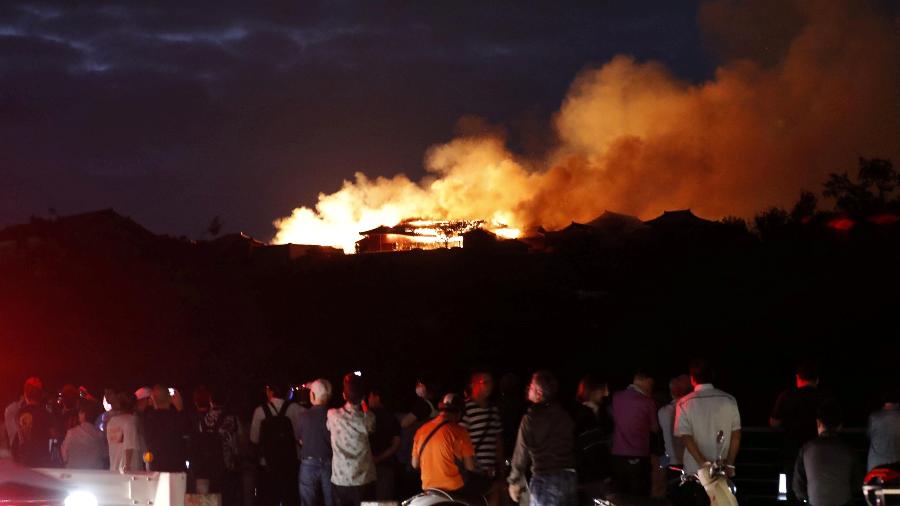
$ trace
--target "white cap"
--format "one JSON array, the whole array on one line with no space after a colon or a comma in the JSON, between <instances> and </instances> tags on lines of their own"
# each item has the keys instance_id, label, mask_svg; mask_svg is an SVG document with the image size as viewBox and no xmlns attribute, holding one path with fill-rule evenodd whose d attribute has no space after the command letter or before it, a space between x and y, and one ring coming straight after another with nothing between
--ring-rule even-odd
<instances>
[{"instance_id":1,"label":"white cap","mask_svg":"<svg viewBox=\"0 0 900 506\"><path fill-rule=\"evenodd\" d=\"M148 387L141 387L134 392L136 400L141 400L150 398L152 394L152 390Z\"/></svg>"}]
</instances>

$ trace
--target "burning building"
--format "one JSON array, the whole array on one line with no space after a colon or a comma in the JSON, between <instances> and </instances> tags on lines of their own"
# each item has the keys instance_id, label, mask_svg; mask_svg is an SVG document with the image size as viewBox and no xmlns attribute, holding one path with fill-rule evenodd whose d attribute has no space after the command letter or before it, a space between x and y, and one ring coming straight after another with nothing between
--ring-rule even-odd
<instances>
[{"instance_id":1,"label":"burning building","mask_svg":"<svg viewBox=\"0 0 900 506\"><path fill-rule=\"evenodd\" d=\"M463 247L463 234L482 228L485 222L481 220L457 220L439 221L415 219L406 221L394 226L382 226L359 233L364 237L356 242L356 253L395 252L399 251L459 248Z\"/></svg>"}]
</instances>

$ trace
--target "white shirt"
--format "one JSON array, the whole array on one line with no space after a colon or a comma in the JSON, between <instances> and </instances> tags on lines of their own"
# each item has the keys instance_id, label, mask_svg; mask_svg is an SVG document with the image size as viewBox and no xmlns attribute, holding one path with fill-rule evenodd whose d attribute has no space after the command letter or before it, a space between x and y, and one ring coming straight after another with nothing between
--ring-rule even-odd
<instances>
[{"instance_id":1,"label":"white shirt","mask_svg":"<svg viewBox=\"0 0 900 506\"><path fill-rule=\"evenodd\" d=\"M731 433L741 429L739 412L737 403L733 396L715 388L710 384L702 384L696 386L693 392L683 397L676 404L675 425L674 436L692 435L701 453L708 459L715 459L717 455L716 435L719 430L723 431L725 436L722 452L727 456L730 444ZM691 474L696 473L702 463L697 463L692 455L685 449L683 459L684 472Z\"/></svg>"},{"instance_id":2,"label":"white shirt","mask_svg":"<svg viewBox=\"0 0 900 506\"><path fill-rule=\"evenodd\" d=\"M249 436L251 442L258 445L260 438L260 429L262 421L265 419L266 415L263 411L262 406L258 406L255 410L252 417ZM286 410L285 415L291 422L295 435L299 427L299 419L300 415L305 409L295 403L291 403ZM277 415L285 401L282 399L273 397L268 403L273 415ZM298 444L297 451L297 455L300 459L300 448ZM265 460L260 457L260 463L265 465Z\"/></svg>"},{"instance_id":3,"label":"white shirt","mask_svg":"<svg viewBox=\"0 0 900 506\"><path fill-rule=\"evenodd\" d=\"M85 422L68 430L61 448L61 453L66 463L66 467L72 469L103 469L105 462L105 458L108 454L106 435L90 423Z\"/></svg>"},{"instance_id":4,"label":"white shirt","mask_svg":"<svg viewBox=\"0 0 900 506\"><path fill-rule=\"evenodd\" d=\"M132 450L131 470L142 470L142 455L140 455L136 417L129 413L121 413L110 418L105 427L107 441L109 448L110 470L121 472L125 467L125 450Z\"/></svg>"}]
</instances>

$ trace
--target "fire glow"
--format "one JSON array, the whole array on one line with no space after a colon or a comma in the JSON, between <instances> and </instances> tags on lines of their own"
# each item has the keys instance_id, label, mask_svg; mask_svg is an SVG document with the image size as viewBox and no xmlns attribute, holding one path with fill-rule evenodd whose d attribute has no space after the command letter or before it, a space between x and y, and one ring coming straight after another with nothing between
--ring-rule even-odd
<instances>
[{"instance_id":1,"label":"fire glow","mask_svg":"<svg viewBox=\"0 0 900 506\"><path fill-rule=\"evenodd\" d=\"M767 28L743 26L747 20L768 23L767 3L711 1L701 9L700 22L720 49L735 45L710 81L690 84L676 78L662 64L619 55L601 67L586 69L576 77L553 120L553 147L528 157L512 150L500 128L461 128L457 138L431 148L425 156L426 177L416 182L402 174L372 179L359 172L334 193L320 194L315 208L297 207L290 216L275 221L277 232L272 242L327 245L352 253L361 233L381 226L394 227L421 216L436 221L484 220L486 229L503 238L517 238L538 227L555 231L575 222L589 221L607 209L648 220L668 209L689 209L715 220L728 215L749 218L767 206L789 206L802 188L815 188L831 174L854 166L860 154L900 159L900 71L900 33L893 22L850 0L826 2L784 1L792 30L774 64L768 49L760 55L741 45L740 34ZM449 242L445 237L412 235L411 243Z\"/></svg>"}]
</instances>

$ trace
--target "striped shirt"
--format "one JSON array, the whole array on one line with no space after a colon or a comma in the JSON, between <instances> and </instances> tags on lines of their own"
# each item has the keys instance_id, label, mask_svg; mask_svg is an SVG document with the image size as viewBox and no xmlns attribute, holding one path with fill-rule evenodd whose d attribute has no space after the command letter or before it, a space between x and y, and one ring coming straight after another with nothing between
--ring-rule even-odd
<instances>
[{"instance_id":1,"label":"striped shirt","mask_svg":"<svg viewBox=\"0 0 900 506\"><path fill-rule=\"evenodd\" d=\"M475 453L475 459L479 468L484 471L496 469L497 446L502 435L502 422L500 416L499 409L493 405L483 408L473 401L467 401L464 415L460 424L468 430Z\"/></svg>"}]
</instances>

